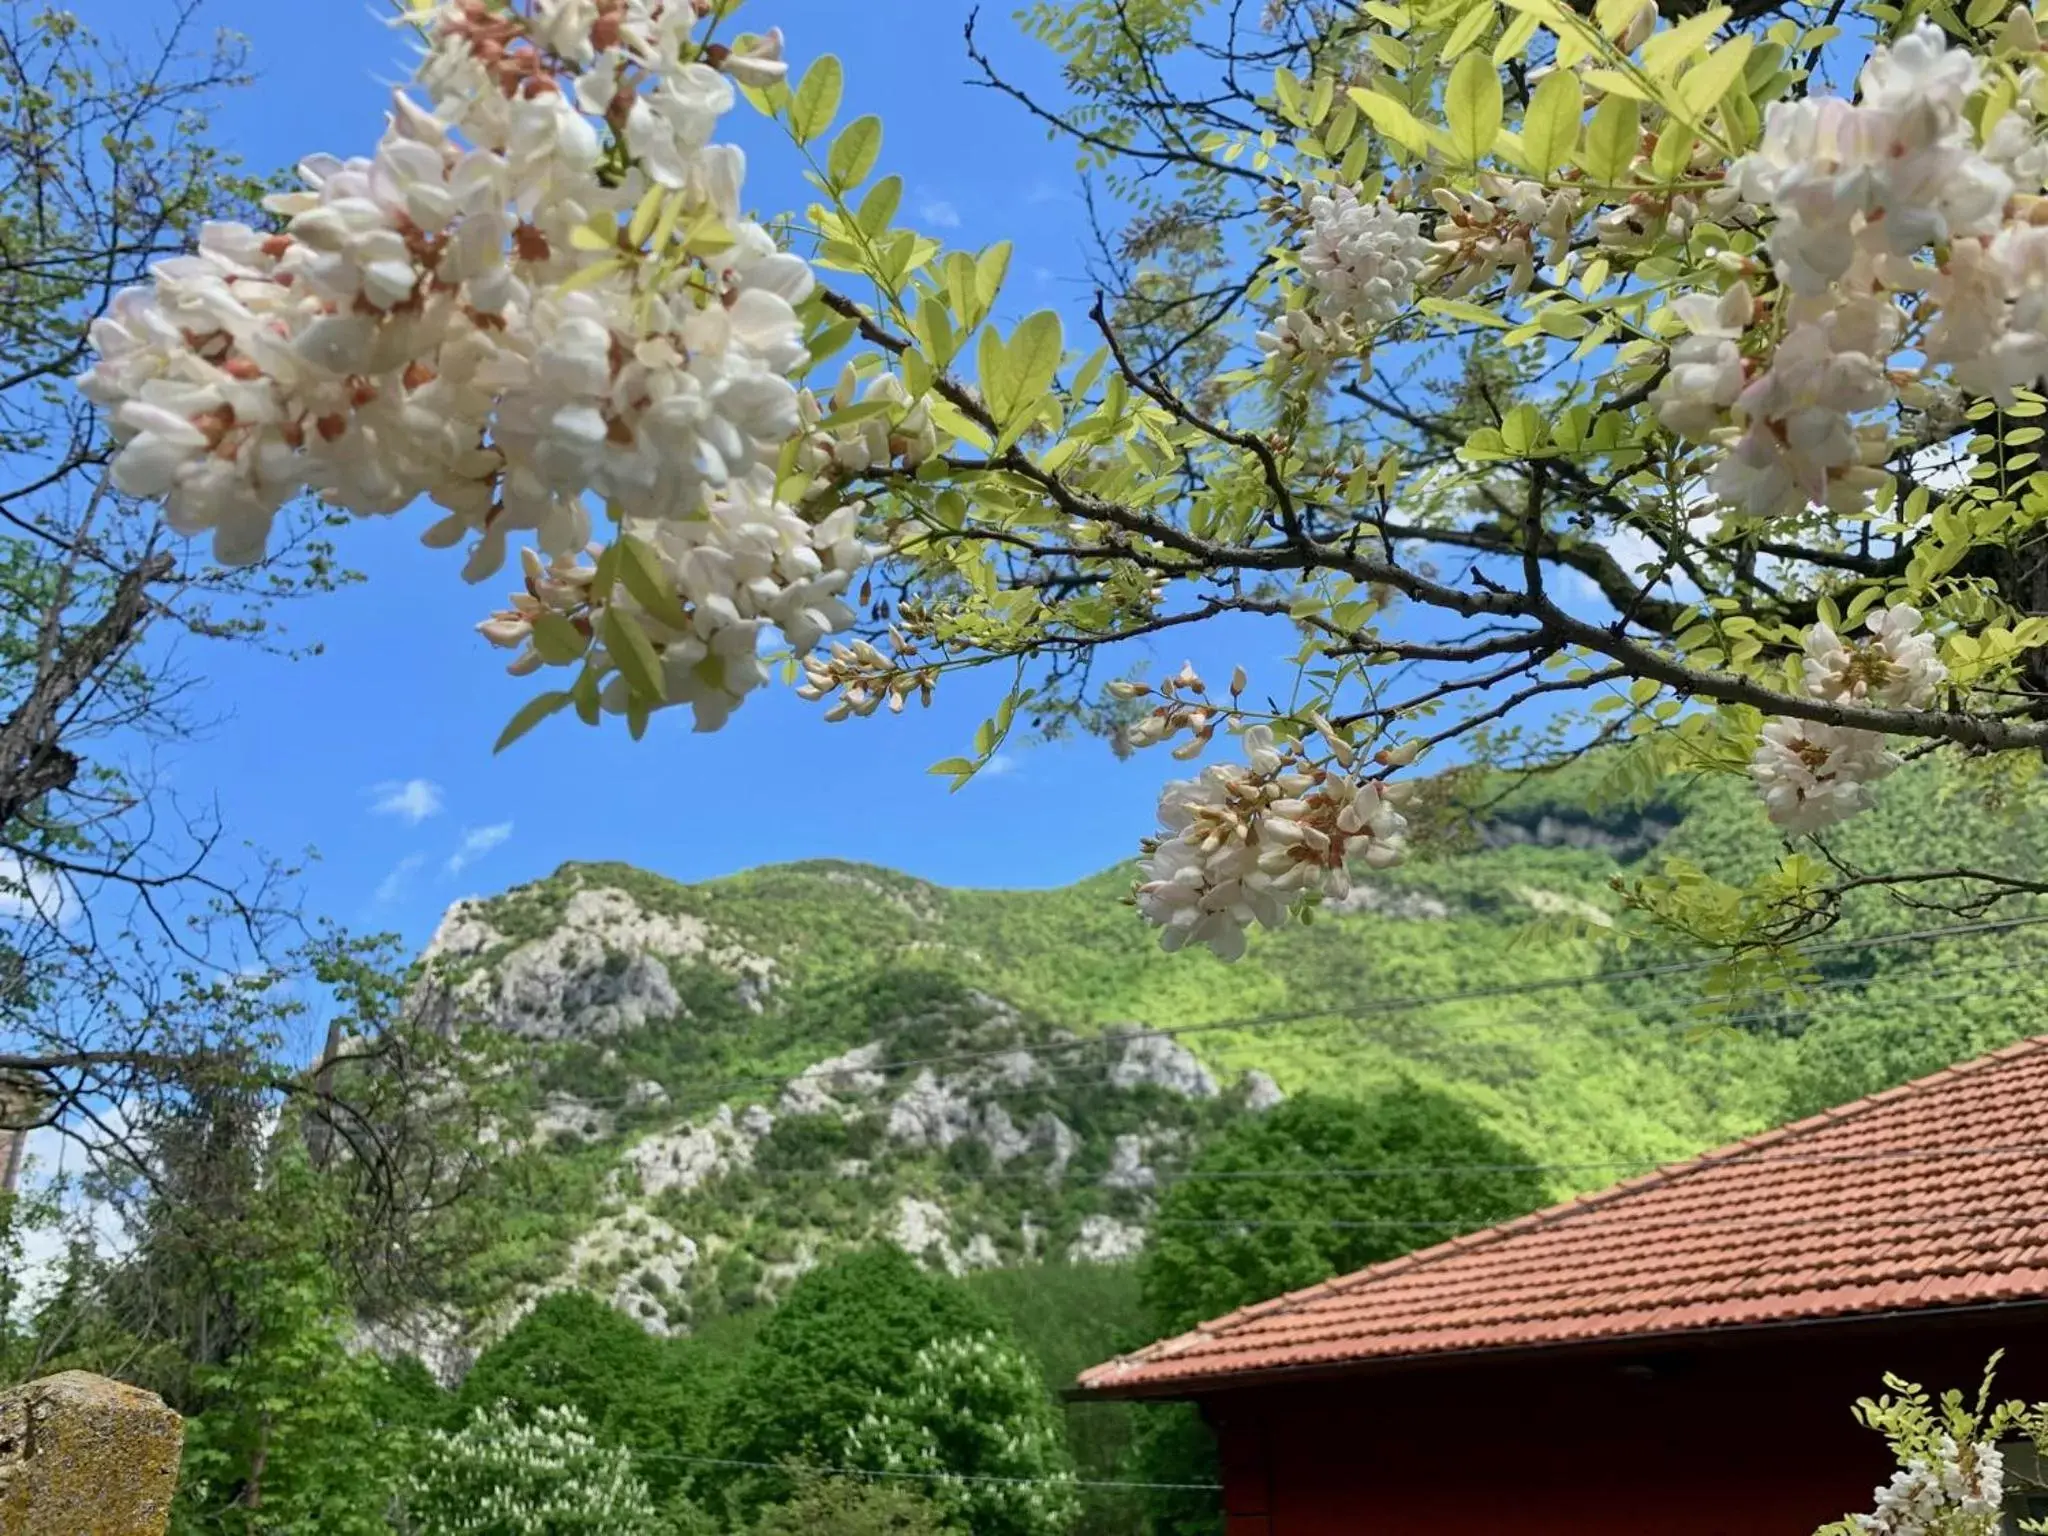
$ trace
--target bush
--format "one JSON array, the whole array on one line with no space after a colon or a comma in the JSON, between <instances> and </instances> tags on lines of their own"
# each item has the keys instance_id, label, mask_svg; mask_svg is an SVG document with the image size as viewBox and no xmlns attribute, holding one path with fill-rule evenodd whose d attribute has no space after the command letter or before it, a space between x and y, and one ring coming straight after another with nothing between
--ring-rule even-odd
<instances>
[{"instance_id":1,"label":"bush","mask_svg":"<svg viewBox=\"0 0 2048 1536\"><path fill-rule=\"evenodd\" d=\"M1140 1267L1142 1293L1160 1331L1176 1333L1212 1317L1531 1210L1544 1202L1547 1190L1525 1151L1485 1127L1467 1107L1447 1095L1406 1086L1358 1103L1304 1095L1231 1125L1207 1147L1161 1202L1160 1219ZM1290 1170L1306 1174L1296 1178L1251 1178L1234 1176ZM1357 1177L1317 1177L1315 1171L1360 1170Z\"/></svg>"},{"instance_id":2,"label":"bush","mask_svg":"<svg viewBox=\"0 0 2048 1536\"><path fill-rule=\"evenodd\" d=\"M523 1421L508 1404L476 1411L461 1430L426 1434L406 1504L411 1528L421 1536L651 1536L658 1514L649 1490L634 1473L630 1452L596 1440L583 1416L573 1408L542 1406Z\"/></svg>"},{"instance_id":3,"label":"bush","mask_svg":"<svg viewBox=\"0 0 2048 1536\"><path fill-rule=\"evenodd\" d=\"M951 1530L935 1506L913 1489L849 1477L806 1479L793 1499L766 1509L753 1529L753 1536L945 1536Z\"/></svg>"},{"instance_id":4,"label":"bush","mask_svg":"<svg viewBox=\"0 0 2048 1536\"><path fill-rule=\"evenodd\" d=\"M990 1332L938 1340L922 1351L899 1389L881 1392L847 1437L844 1455L852 1466L880 1471L931 1475L927 1496L974 1536L1055 1536L1070 1526L1080 1508L1059 1412L1047 1395L1033 1362L1015 1345Z\"/></svg>"},{"instance_id":5,"label":"bush","mask_svg":"<svg viewBox=\"0 0 2048 1536\"><path fill-rule=\"evenodd\" d=\"M458 1390L457 1407L465 1416L504 1403L522 1420L541 1408L573 1410L600 1438L643 1456L643 1475L660 1492L678 1481L679 1464L662 1459L701 1441L706 1392L688 1349L655 1337L599 1299L578 1291L548 1295L502 1339L482 1353Z\"/></svg>"},{"instance_id":6,"label":"bush","mask_svg":"<svg viewBox=\"0 0 2048 1536\"><path fill-rule=\"evenodd\" d=\"M996 1318L956 1281L924 1272L896 1247L879 1247L842 1255L801 1278L751 1342L719 1409L718 1456L776 1466L788 1461L835 1465L844 1451L848 1434L879 1397L902 1389L924 1348L944 1337L994 1330ZM787 1476L763 1471L739 1475L729 1487L736 1512L750 1516L766 1502L791 1496Z\"/></svg>"}]
</instances>

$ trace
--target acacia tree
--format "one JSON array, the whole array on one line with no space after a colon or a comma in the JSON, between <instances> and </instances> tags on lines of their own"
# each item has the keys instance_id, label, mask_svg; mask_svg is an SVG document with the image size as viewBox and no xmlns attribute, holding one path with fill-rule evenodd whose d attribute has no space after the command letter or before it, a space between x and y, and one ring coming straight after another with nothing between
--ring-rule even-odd
<instances>
[{"instance_id":1,"label":"acacia tree","mask_svg":"<svg viewBox=\"0 0 2048 1536\"><path fill-rule=\"evenodd\" d=\"M789 78L779 32L734 32L735 0L408 0L424 59L371 157L306 161L306 190L270 200L271 225L217 227L100 325L86 395L114 409L117 483L242 560L303 491L360 515L437 502L429 544L468 544L472 580L519 548L524 587L481 628L523 674L559 679L517 710L503 741L566 709L590 724L683 704L710 730L769 678L778 631L789 677L836 720L929 699L951 671L995 665L1012 681L1001 709L940 773L965 782L1013 730L1098 725L1127 746L1229 756L1167 791L1134 900L1171 947L1202 942L1226 957L1369 867L1397 862L1421 777L1445 759L1537 769L1613 744L1619 775L1748 774L1793 848L1754 886L1643 880L1627 894L1648 915L1717 945L1774 948L1827 924L1850 889L1886 884L1973 909L2045 887L2024 870L1848 867L1824 843L1907 754L1993 762L2030 789L2048 736L2039 451L2048 337L2041 33L2024 7L1621 0L1080 0L1031 6L1026 26L1065 60L1060 100L1016 87L970 26L968 57L1098 175L1102 291L1078 337L1051 311L996 325L1008 247L962 252L904 223L875 117L834 128L843 72L828 55ZM1123 641L1249 617L1291 628L1299 647L1286 676L1140 681L1095 663ZM712 134L740 97L784 128L820 199L764 224L743 216L740 156Z\"/></svg>"},{"instance_id":2,"label":"acacia tree","mask_svg":"<svg viewBox=\"0 0 2048 1536\"><path fill-rule=\"evenodd\" d=\"M321 534L331 512L308 505L286 517L262 560L230 566L197 549L107 472L116 447L103 415L70 382L90 358L90 327L157 262L175 262L209 220L253 217L265 186L214 142L208 116L245 79L240 42L204 29L198 0L169 0L105 42L66 11L15 5L0 20L0 508L0 1126L51 1125L82 1142L115 1186L150 1172L159 1137L200 1105L243 1091L315 1099L335 1086L337 1069L301 1070L322 1044L279 1040L299 1009L272 1007L279 982L303 980L350 949L308 932L289 895L289 870L233 846L210 804L174 794L157 770L160 750L206 726L193 658L214 643L285 647L276 604L345 580ZM330 1155L339 1117L317 1111L305 1118L320 1158Z\"/></svg>"}]
</instances>

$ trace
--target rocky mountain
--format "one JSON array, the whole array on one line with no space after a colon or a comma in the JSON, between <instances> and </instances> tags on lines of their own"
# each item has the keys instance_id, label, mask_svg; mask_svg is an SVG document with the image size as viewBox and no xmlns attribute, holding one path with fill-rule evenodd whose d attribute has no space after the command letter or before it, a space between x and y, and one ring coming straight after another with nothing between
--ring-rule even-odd
<instances>
[{"instance_id":1,"label":"rocky mountain","mask_svg":"<svg viewBox=\"0 0 2048 1536\"><path fill-rule=\"evenodd\" d=\"M1705 976L1644 977L1595 938L1616 903L1611 877L1670 857L1771 858L1777 849L1747 799L1714 790L1587 815L1574 786L1536 785L1402 870L1369 878L1311 925L1259 938L1240 965L1162 953L1120 900L1126 870L1051 891L948 890L878 868L820 860L686 886L624 865L569 864L545 880L450 908L423 959L415 1005L465 1038L499 1042L518 1101L497 1126L506 1175L483 1224L462 1313L411 1324L446 1370L549 1289L587 1288L660 1333L766 1303L834 1247L883 1239L948 1272L1043 1262L1117 1263L1141 1249L1159 1190L1222 1125L1305 1090L1345 1095L1406 1079L1455 1094L1546 1163L1558 1194L1584 1188L2030 1031L2039 944L2032 931L1852 952L1795 1004L1702 1011ZM1844 853L1897 858L1945 789L1905 773ZM1946 953L1968 980L1944 982L1939 1019L1929 1022L1929 974ZM1887 932L1901 914L1855 907L1842 932Z\"/></svg>"}]
</instances>

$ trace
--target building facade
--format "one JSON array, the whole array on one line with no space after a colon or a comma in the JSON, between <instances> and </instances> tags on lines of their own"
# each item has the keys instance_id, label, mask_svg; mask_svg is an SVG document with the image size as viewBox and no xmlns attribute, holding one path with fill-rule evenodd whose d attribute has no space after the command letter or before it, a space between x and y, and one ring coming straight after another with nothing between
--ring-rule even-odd
<instances>
[{"instance_id":1,"label":"building facade","mask_svg":"<svg viewBox=\"0 0 2048 1536\"><path fill-rule=\"evenodd\" d=\"M1893 1466L1881 1438L1852 1419L1854 1401L1881 1393L1887 1371L1935 1388L1975 1388L1993 1351L2004 1351L1997 1396L2048 1400L2048 1036L1542 1212L1239 1311L1086 1372L1075 1397L1195 1400L1219 1434L1228 1536L1499 1536L1803 1536L1870 1503ZM2048 1513L2048 1490L2014 1476L2012 1515Z\"/></svg>"}]
</instances>

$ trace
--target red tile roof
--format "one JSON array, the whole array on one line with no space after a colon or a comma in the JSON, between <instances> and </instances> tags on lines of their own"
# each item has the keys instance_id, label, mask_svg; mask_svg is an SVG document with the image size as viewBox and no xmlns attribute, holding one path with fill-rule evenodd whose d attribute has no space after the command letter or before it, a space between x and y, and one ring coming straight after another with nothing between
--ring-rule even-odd
<instances>
[{"instance_id":1,"label":"red tile roof","mask_svg":"<svg viewBox=\"0 0 2048 1536\"><path fill-rule=\"evenodd\" d=\"M1184 1395L1266 1373L1473 1351L1550 1346L1733 1326L2048 1298L2048 1036L2043 1036L1547 1210L1238 1311L1085 1372L1078 1383L1085 1395Z\"/></svg>"}]
</instances>

